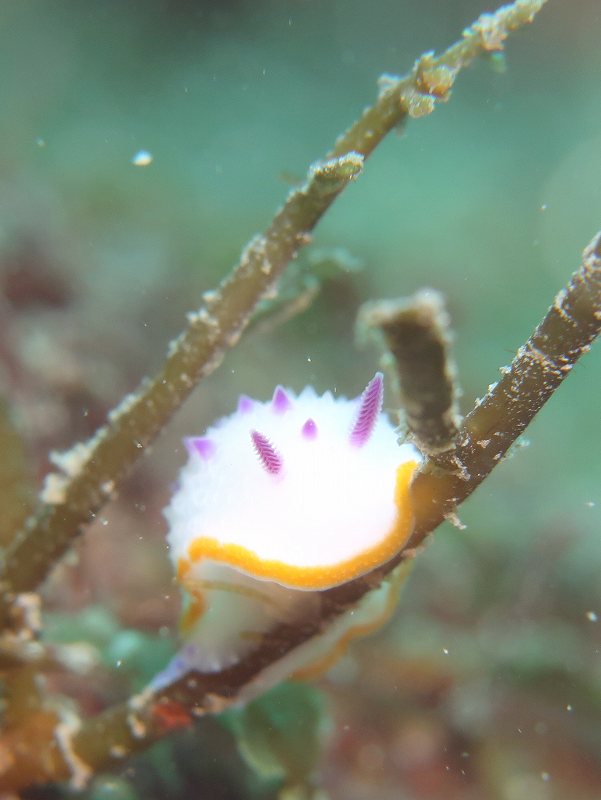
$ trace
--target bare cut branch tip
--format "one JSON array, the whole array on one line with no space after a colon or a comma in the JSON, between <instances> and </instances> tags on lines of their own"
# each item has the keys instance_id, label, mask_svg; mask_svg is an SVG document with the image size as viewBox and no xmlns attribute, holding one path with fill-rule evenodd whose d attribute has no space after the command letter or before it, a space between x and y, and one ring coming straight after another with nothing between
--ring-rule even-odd
<instances>
[{"instance_id":1,"label":"bare cut branch tip","mask_svg":"<svg viewBox=\"0 0 601 800\"><path fill-rule=\"evenodd\" d=\"M400 389L401 400L410 436L424 453L430 456L453 449L460 419L457 404L456 370L449 353L450 340L449 319L442 294L428 288L409 298L379 301L366 304L359 314L359 324L380 330L386 346L394 361Z\"/></svg>"}]
</instances>

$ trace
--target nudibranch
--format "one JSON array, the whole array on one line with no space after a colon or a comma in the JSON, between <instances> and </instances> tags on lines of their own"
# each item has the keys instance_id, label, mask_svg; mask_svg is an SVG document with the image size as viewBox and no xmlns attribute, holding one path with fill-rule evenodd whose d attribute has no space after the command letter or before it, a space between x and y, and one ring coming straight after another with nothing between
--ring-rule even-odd
<instances>
[{"instance_id":1,"label":"nudibranch","mask_svg":"<svg viewBox=\"0 0 601 800\"><path fill-rule=\"evenodd\" d=\"M236 412L218 421L205 435L184 439L189 456L166 511L170 552L185 598L181 629L186 644L158 681L162 683L193 670L208 672L231 666L259 645L271 628L282 622L293 623L318 606L321 591L350 581L389 560L406 544L414 525L409 486L422 457L413 444L399 444L396 430L383 411L383 375L377 372L360 397L352 400L326 393L320 396L309 386L298 395L278 385L271 400L263 403L241 395ZM310 675L327 667L352 638L376 626L387 614L399 580L393 577L366 595L360 604L340 617L320 634L299 647L260 677L261 689L291 675Z\"/></svg>"}]
</instances>

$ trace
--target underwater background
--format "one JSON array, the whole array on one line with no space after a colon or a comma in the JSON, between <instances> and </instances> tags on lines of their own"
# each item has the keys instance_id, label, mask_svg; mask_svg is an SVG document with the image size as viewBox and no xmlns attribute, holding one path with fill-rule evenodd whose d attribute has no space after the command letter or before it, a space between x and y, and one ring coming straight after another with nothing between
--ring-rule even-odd
<instances>
[{"instance_id":1,"label":"underwater background","mask_svg":"<svg viewBox=\"0 0 601 800\"><path fill-rule=\"evenodd\" d=\"M14 410L36 485L49 469L47 454L90 436L121 397L157 368L187 314L233 265L250 237L265 227L294 184L375 97L380 73L405 73L422 52L446 48L486 7L482 0L264 0L106 2L3 2L0 18L0 390ZM192 397L111 503L45 585L48 640L86 642L103 661L94 679L52 678L47 689L68 693L90 714L129 695L163 665L173 649L179 604L166 553L162 512L185 453L180 437L200 433L216 418L233 410L241 392L266 400L277 382L298 391L306 384L350 396L360 392L379 362L377 349L356 343L354 316L364 300L407 295L426 285L443 291L451 310L464 413L498 376L579 262L582 249L601 226L601 11L598 0L551 0L533 23L509 38L505 58L480 59L460 75L449 102L385 140L368 161L364 174L334 203L291 271L297 286L320 277L320 291L309 309L278 328L259 321ZM319 683L323 696L300 688L298 707L321 708L319 786L334 800L498 800L593 800L601 796L601 466L601 353L593 348L527 431L527 439L460 510L465 531L444 524L418 559L393 620L377 635L362 641ZM144 798L276 798L279 790L278 768L253 752L253 727L207 719L156 746L115 775L99 776L80 796L101 800ZM62 788L31 789L26 798L63 797ZM282 723L294 739L295 713Z\"/></svg>"}]
</instances>

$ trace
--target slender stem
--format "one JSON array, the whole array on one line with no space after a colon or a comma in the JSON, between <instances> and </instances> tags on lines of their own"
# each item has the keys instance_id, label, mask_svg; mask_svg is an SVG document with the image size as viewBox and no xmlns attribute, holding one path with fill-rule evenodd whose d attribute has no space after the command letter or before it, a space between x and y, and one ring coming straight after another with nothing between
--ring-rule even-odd
<instances>
[{"instance_id":1,"label":"slender stem","mask_svg":"<svg viewBox=\"0 0 601 800\"><path fill-rule=\"evenodd\" d=\"M151 380L147 380L110 413L108 423L88 442L57 458L65 474L52 473L41 496L46 502L37 516L29 521L7 550L2 581L4 605L0 605L0 622L6 623L12 596L35 588L85 525L89 523L137 458L148 446L198 382L218 366L227 348L233 346L248 323L257 302L269 292L286 265L306 241L313 226L343 188L361 172L363 159L354 152L345 156L314 165L304 186L292 193L263 236L257 237L248 245L236 270L216 291L205 296L205 307L190 316L188 328L172 344L163 369Z\"/></svg>"},{"instance_id":2,"label":"slender stem","mask_svg":"<svg viewBox=\"0 0 601 800\"><path fill-rule=\"evenodd\" d=\"M437 101L447 101L458 71L467 66L482 53L503 50L503 44L509 33L532 21L548 0L516 0L516 2L500 7L494 14L483 13L477 21L463 31L462 38L437 57L430 53L424 54L417 60L411 73L401 78L386 77L381 82L382 91L377 103L366 109L360 119L356 122L337 140L331 156L340 155L351 150L362 153L366 158L391 129L400 125L408 116L414 118L431 113Z\"/></svg>"}]
</instances>

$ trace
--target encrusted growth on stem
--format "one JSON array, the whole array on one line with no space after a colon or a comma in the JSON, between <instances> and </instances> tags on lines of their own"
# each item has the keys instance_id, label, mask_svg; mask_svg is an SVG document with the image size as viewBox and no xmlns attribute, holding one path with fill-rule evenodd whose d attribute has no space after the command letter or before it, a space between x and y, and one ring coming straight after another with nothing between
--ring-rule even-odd
<instances>
[{"instance_id":1,"label":"encrusted growth on stem","mask_svg":"<svg viewBox=\"0 0 601 800\"><path fill-rule=\"evenodd\" d=\"M519 0L501 7L494 14L483 14L474 24L463 31L462 39L453 45L437 57L428 52L418 59L411 73L404 77L395 78L387 75L382 82L378 102L365 110L361 118L338 139L331 155L336 156L353 150L367 157L389 131L403 123L407 117L418 117L433 112L437 100L447 100L458 71L467 66L477 57L483 53L501 49L509 33L532 21L548 0Z\"/></svg>"}]
</instances>

